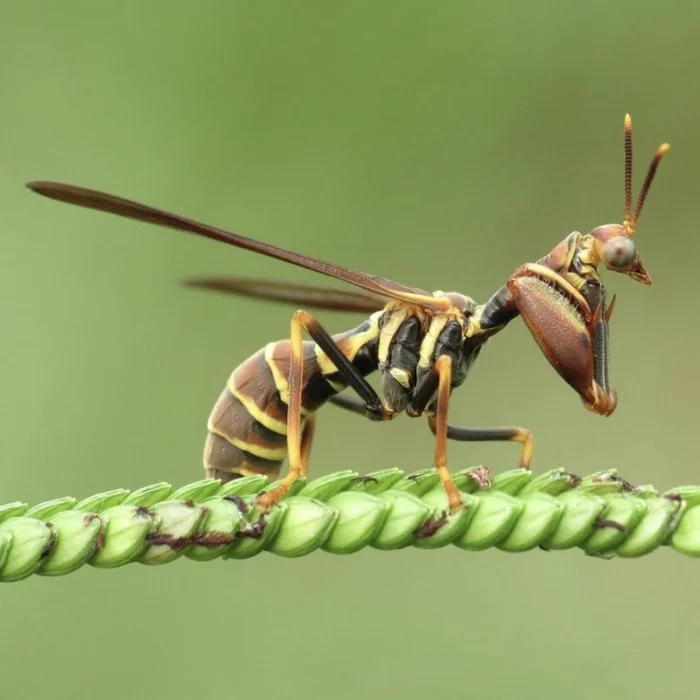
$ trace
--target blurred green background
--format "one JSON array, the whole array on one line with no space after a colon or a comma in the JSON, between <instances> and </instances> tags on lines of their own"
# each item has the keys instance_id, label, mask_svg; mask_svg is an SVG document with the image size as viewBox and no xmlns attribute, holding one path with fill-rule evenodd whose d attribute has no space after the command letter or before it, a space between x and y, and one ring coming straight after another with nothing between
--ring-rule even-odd
<instances>
[{"instance_id":1,"label":"blurred green background","mask_svg":"<svg viewBox=\"0 0 700 700\"><path fill-rule=\"evenodd\" d=\"M520 320L491 342L452 404L452 420L464 424L523 424L536 433L535 471L563 465L575 474L614 466L635 483L700 483L697 449L698 332L698 161L700 156L697 25L700 7L687 2L368 2L127 1L115 3L4 0L0 14L0 226L2 230L1 500L39 500L167 480L177 485L199 478L206 418L232 368L264 343L287 335L291 309L188 291L177 286L182 277L230 272L316 283L322 278L243 251L43 200L22 187L30 179L56 179L105 189L327 259L425 288L457 289L484 301L520 263L538 258L568 233L622 219L622 117L628 110L635 120L637 183L660 142L672 143L638 227L637 242L655 282L650 289L607 273L609 290L620 294L612 328L612 375L620 405L609 420L588 413L547 364ZM346 558L319 553L296 561L262 555L255 560L81 571L58 580L35 577L0 590L0 694L3 698L148 697L384 697L657 698L685 691L696 681L700 626L697 602L698 563L667 550L637 561L598 561L579 553L475 554L451 550L360 553ZM312 473L397 466L411 470L431 465L433 441L427 428L406 418L379 427L330 407L321 412ZM499 471L517 464L514 445L450 445L452 468L484 463ZM320 316L333 332L352 327L359 319L326 312Z\"/></svg>"}]
</instances>

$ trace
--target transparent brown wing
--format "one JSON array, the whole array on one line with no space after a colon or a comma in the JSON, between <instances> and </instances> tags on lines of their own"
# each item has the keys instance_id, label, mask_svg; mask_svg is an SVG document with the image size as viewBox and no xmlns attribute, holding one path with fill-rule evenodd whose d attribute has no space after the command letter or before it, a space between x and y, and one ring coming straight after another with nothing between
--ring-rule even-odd
<instances>
[{"instance_id":1,"label":"transparent brown wing","mask_svg":"<svg viewBox=\"0 0 700 700\"><path fill-rule=\"evenodd\" d=\"M191 278L183 282L187 286L227 294L254 298L294 305L308 309L334 310L370 314L382 309L385 304L383 297L363 293L334 289L329 287L301 285L285 282L272 282L260 279L226 277Z\"/></svg>"},{"instance_id":2,"label":"transparent brown wing","mask_svg":"<svg viewBox=\"0 0 700 700\"><path fill-rule=\"evenodd\" d=\"M64 202L166 227L184 231L252 251L341 280L383 297L396 299L434 310L442 310L449 306L447 299L438 299L422 290L408 287L390 280L356 271L303 255L192 220L158 209L96 190L56 182L36 181L26 184L30 189L41 195Z\"/></svg>"}]
</instances>

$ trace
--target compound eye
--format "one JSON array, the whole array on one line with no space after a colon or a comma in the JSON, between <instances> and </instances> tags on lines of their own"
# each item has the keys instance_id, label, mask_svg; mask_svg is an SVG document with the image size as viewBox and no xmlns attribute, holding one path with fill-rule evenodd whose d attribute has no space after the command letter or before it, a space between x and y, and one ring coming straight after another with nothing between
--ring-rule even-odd
<instances>
[{"instance_id":1,"label":"compound eye","mask_svg":"<svg viewBox=\"0 0 700 700\"><path fill-rule=\"evenodd\" d=\"M611 268L624 269L632 265L636 257L636 247L634 243L630 238L623 236L619 236L612 239L605 245L604 252L604 256L607 263Z\"/></svg>"}]
</instances>

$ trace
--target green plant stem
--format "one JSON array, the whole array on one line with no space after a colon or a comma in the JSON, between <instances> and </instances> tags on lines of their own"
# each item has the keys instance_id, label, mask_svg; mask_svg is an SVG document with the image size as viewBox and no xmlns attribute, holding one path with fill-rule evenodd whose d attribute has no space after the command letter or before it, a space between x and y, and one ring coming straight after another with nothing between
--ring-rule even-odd
<instances>
[{"instance_id":1,"label":"green plant stem","mask_svg":"<svg viewBox=\"0 0 700 700\"><path fill-rule=\"evenodd\" d=\"M464 550L478 551L494 547L506 552L579 548L588 555L607 558L644 556L664 545L689 556L700 556L700 486L683 486L661 494L651 486L636 487L621 479L614 470L592 474L582 479L557 469L535 477L527 470L508 470L493 477L481 467L453 474L466 508L448 515L445 496L434 469L407 475L395 468L362 475L347 470L309 481L299 480L290 494L265 514L254 507L257 494L275 487L263 477L247 477L222 485L216 480L200 480L174 491L168 483L154 484L132 492L121 488L84 499L61 498L30 507L20 502L0 506L0 581L18 581L34 574L48 576L65 575L85 565L111 569L129 563L162 564L184 557L198 561L248 558L265 551L288 557L299 557L317 550L346 555L367 547L388 551L408 547L430 549L452 545Z\"/></svg>"}]
</instances>

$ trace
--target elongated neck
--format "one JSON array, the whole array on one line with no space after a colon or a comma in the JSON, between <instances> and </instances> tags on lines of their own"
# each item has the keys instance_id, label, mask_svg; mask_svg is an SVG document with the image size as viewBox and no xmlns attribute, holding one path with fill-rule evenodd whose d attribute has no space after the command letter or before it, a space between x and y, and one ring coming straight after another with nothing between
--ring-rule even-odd
<instances>
[{"instance_id":1,"label":"elongated neck","mask_svg":"<svg viewBox=\"0 0 700 700\"><path fill-rule=\"evenodd\" d=\"M512 294L505 285L496 291L486 303L480 306L475 310L474 319L475 325L478 324L478 331L473 335L485 335L489 337L502 329L512 320L519 315L519 312Z\"/></svg>"}]
</instances>

